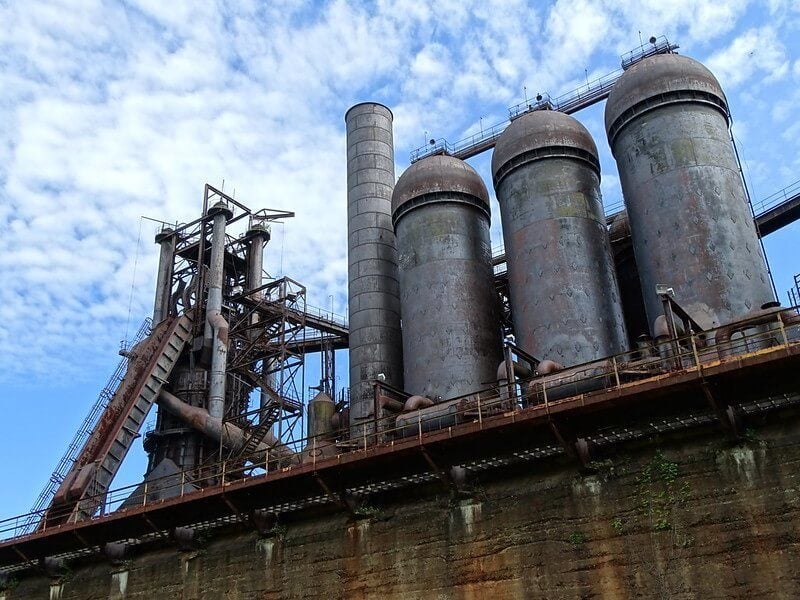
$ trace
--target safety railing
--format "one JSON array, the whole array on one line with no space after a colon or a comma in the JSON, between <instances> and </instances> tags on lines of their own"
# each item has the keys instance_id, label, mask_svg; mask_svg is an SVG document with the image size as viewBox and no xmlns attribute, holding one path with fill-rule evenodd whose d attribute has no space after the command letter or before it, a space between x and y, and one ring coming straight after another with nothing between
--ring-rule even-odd
<instances>
[{"instance_id":1,"label":"safety railing","mask_svg":"<svg viewBox=\"0 0 800 600\"><path fill-rule=\"evenodd\" d=\"M346 315L339 314L334 311L306 304L305 309L306 315L310 315L319 319L328 321L334 324L347 327L348 323L348 320Z\"/></svg>"},{"instance_id":2,"label":"safety railing","mask_svg":"<svg viewBox=\"0 0 800 600\"><path fill-rule=\"evenodd\" d=\"M779 205L794 199L800 195L800 179L782 189L753 204L753 210L756 216L762 214Z\"/></svg>"},{"instance_id":3,"label":"safety railing","mask_svg":"<svg viewBox=\"0 0 800 600\"><path fill-rule=\"evenodd\" d=\"M628 387L677 371L699 371L730 360L740 360L745 355L800 343L800 312L794 307L775 309L715 330L656 340L652 344L603 359L552 373L504 383L482 391L437 404L428 409L390 414L377 419L343 444L335 442L330 435L301 438L245 457L240 456L211 465L112 490L101 497L85 499L87 506L99 505L91 519L101 518L108 513L159 504L167 497L186 497L219 489L246 478L268 478L277 471L283 474L302 465L313 465L342 455L369 451L415 438L422 445L428 435L445 429L456 435L462 426L481 427L489 420L531 410L549 412L552 408L592 393ZM29 533L28 525L33 519L39 532L65 525L48 526L48 522L61 523L73 513L72 508L51 507L0 521L0 541Z\"/></svg>"}]
</instances>

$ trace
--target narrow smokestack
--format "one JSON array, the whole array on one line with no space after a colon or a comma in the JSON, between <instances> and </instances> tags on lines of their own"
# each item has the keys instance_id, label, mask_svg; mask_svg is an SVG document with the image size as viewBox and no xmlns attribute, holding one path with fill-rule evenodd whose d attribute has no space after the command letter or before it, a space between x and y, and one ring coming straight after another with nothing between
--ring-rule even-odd
<instances>
[{"instance_id":1,"label":"narrow smokestack","mask_svg":"<svg viewBox=\"0 0 800 600\"><path fill-rule=\"evenodd\" d=\"M374 407L372 382L382 374L386 382L396 387L402 387L402 352L396 243L391 217L391 198L395 183L392 114L387 107L374 103L361 103L350 108L345 116L347 133L348 239L348 252L350 403L350 425L353 436L373 431Z\"/></svg>"},{"instance_id":2,"label":"narrow smokestack","mask_svg":"<svg viewBox=\"0 0 800 600\"><path fill-rule=\"evenodd\" d=\"M174 254L176 243L176 239L174 232L171 228L165 228L155 236L155 242L160 245L160 253L155 296L152 323L153 328L168 316L174 259Z\"/></svg>"},{"instance_id":3,"label":"narrow smokestack","mask_svg":"<svg viewBox=\"0 0 800 600\"><path fill-rule=\"evenodd\" d=\"M249 290L254 290L263 285L263 256L264 250L271 237L269 226L261 223L256 223L251 226L246 235L249 240L247 259L247 285ZM270 395L264 391L264 386L274 391L275 387L274 375L269 375L272 361L264 360L262 366L262 387L260 395L260 408L265 409L270 400ZM254 341L259 335L258 328L252 327L249 333L249 338ZM250 318L251 325L255 326L259 321L259 314L254 311ZM259 301L264 293L260 291L250 295L254 301Z\"/></svg>"}]
</instances>

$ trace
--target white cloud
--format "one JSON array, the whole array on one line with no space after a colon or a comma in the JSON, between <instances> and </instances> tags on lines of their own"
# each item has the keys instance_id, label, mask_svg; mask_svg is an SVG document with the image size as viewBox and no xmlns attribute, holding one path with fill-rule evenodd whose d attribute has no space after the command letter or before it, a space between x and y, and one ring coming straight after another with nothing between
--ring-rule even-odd
<instances>
[{"instance_id":1,"label":"white cloud","mask_svg":"<svg viewBox=\"0 0 800 600\"><path fill-rule=\"evenodd\" d=\"M785 49L776 31L769 26L748 30L734 39L728 47L711 55L706 64L716 75L724 87L733 87L741 84L756 76L767 82L779 80L788 74L790 63L787 59Z\"/></svg>"},{"instance_id":2,"label":"white cloud","mask_svg":"<svg viewBox=\"0 0 800 600\"><path fill-rule=\"evenodd\" d=\"M0 122L0 222L4 252L0 258L5 285L0 288L0 341L27 338L0 357L0 379L21 381L57 370L71 377L96 378L99 366L112 362L118 339L124 335L134 264L138 262L131 314L138 318L149 312L156 259L152 224L144 223L136 261L140 215L183 221L196 215L204 182L222 185L250 206L295 209L297 217L276 230L266 254L267 269L284 272L308 284L311 303L326 304L331 293L343 312L346 286L344 112L354 102L372 98L389 104L394 112L398 172L407 163L408 151L431 137L447 137L450 142L504 117L507 106L539 91L560 94L583 82L583 68L599 75L617 66L619 53L635 45L640 29L644 36L666 32L688 47L714 45L735 28L748 4L739 0L720 4L701 0L527 3L448 0L431 4L409 1L301 3L246 0L230 4L143 0L121 4L86 1L77 12L64 0L0 4L0 18L11 26L0 35ZM779 33L761 25L742 33L712 59L726 86L789 70ZM614 196L616 178L609 172L603 183L605 197ZM591 127L605 153L601 121ZM791 119L791 107L781 105L780 118ZM32 317L43 326L30 336ZM75 351L86 359L75 363Z\"/></svg>"}]
</instances>

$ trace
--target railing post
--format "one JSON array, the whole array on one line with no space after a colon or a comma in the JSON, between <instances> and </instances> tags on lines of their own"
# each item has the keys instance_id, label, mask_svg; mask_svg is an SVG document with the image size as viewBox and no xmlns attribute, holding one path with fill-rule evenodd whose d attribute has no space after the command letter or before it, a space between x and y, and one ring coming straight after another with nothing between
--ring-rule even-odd
<instances>
[{"instance_id":1,"label":"railing post","mask_svg":"<svg viewBox=\"0 0 800 600\"><path fill-rule=\"evenodd\" d=\"M316 436L314 436L313 439L312 459L312 463L315 469L317 451L316 453Z\"/></svg>"},{"instance_id":2,"label":"railing post","mask_svg":"<svg viewBox=\"0 0 800 600\"><path fill-rule=\"evenodd\" d=\"M782 314L779 312L777 316L780 330L783 339L783 343L786 348L789 345L784 323L783 321Z\"/></svg>"},{"instance_id":3,"label":"railing post","mask_svg":"<svg viewBox=\"0 0 800 600\"><path fill-rule=\"evenodd\" d=\"M367 444L366 423L362 427L364 450L366 453L367 445Z\"/></svg>"},{"instance_id":4,"label":"railing post","mask_svg":"<svg viewBox=\"0 0 800 600\"><path fill-rule=\"evenodd\" d=\"M223 488L225 484L226 464L227 461L223 461L222 464L221 485Z\"/></svg>"},{"instance_id":5,"label":"railing post","mask_svg":"<svg viewBox=\"0 0 800 600\"><path fill-rule=\"evenodd\" d=\"M482 410L480 392L477 397L478 409L478 413L479 423L482 428Z\"/></svg>"},{"instance_id":6,"label":"railing post","mask_svg":"<svg viewBox=\"0 0 800 600\"><path fill-rule=\"evenodd\" d=\"M421 422L421 413L419 408L417 412L418 416L418 438L421 442L422 435Z\"/></svg>"},{"instance_id":7,"label":"railing post","mask_svg":"<svg viewBox=\"0 0 800 600\"><path fill-rule=\"evenodd\" d=\"M691 346L695 363L695 365L699 370L700 366L699 356L697 351L696 338L695 333L692 331L690 335Z\"/></svg>"},{"instance_id":8,"label":"railing post","mask_svg":"<svg viewBox=\"0 0 800 600\"><path fill-rule=\"evenodd\" d=\"M546 381L542 381L542 387L545 407L549 413L549 404L546 389L547 382Z\"/></svg>"},{"instance_id":9,"label":"railing post","mask_svg":"<svg viewBox=\"0 0 800 600\"><path fill-rule=\"evenodd\" d=\"M147 502L148 486L148 482L146 481L144 482L143 497L142 506L145 506Z\"/></svg>"},{"instance_id":10,"label":"railing post","mask_svg":"<svg viewBox=\"0 0 800 600\"><path fill-rule=\"evenodd\" d=\"M186 474L185 470L181 470L181 488L180 495L182 498L184 494L185 484L185 478Z\"/></svg>"},{"instance_id":11,"label":"railing post","mask_svg":"<svg viewBox=\"0 0 800 600\"><path fill-rule=\"evenodd\" d=\"M618 389L620 386L620 379L618 369L618 364L616 358L616 356L612 356L612 360L616 386Z\"/></svg>"}]
</instances>

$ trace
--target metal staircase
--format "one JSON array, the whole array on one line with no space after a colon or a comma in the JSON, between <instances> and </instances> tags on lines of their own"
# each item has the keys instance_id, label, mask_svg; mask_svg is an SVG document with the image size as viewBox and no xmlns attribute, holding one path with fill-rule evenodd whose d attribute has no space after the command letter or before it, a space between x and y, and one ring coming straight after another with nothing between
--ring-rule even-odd
<instances>
[{"instance_id":1,"label":"metal staircase","mask_svg":"<svg viewBox=\"0 0 800 600\"><path fill-rule=\"evenodd\" d=\"M23 533L29 533L34 530L39 520L38 513L50 504L57 490L75 464L80 451L95 428L103 411L107 407L124 375L128 366L127 352L120 361L77 431L30 511L23 528ZM151 318L146 318L142 323L127 347L134 347L147 337L150 330Z\"/></svg>"},{"instance_id":2,"label":"metal staircase","mask_svg":"<svg viewBox=\"0 0 800 600\"><path fill-rule=\"evenodd\" d=\"M161 323L146 340L133 348L129 356L128 369L69 472L56 492L45 519L46 526L88 518L96 511L133 442L138 436L144 420L192 335L192 311L178 317L173 317Z\"/></svg>"}]
</instances>

